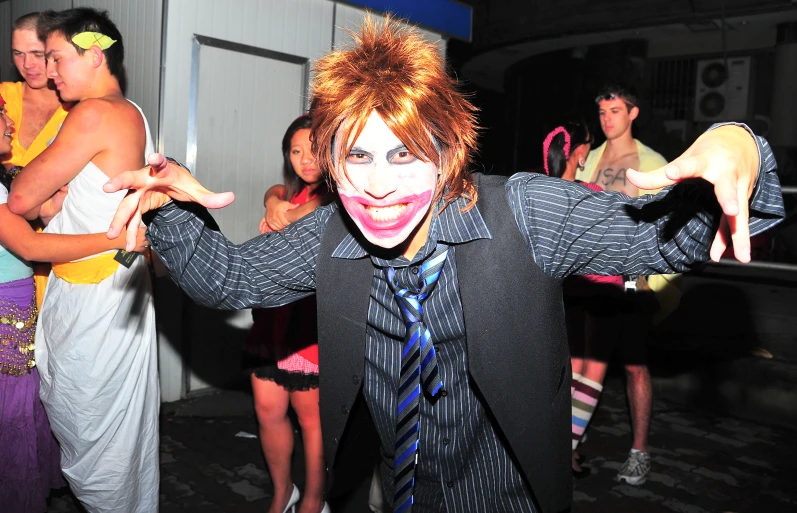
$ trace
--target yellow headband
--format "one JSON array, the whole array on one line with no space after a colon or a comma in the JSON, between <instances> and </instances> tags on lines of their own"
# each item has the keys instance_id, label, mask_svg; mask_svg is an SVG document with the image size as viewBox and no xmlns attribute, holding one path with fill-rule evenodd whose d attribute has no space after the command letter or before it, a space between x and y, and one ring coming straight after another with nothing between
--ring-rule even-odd
<instances>
[{"instance_id":1,"label":"yellow headband","mask_svg":"<svg viewBox=\"0 0 797 513\"><path fill-rule=\"evenodd\" d=\"M116 42L116 41L105 35L97 32L83 32L76 35L72 38L72 42L84 50L88 50L91 46L95 45L99 46L102 50L106 50Z\"/></svg>"}]
</instances>

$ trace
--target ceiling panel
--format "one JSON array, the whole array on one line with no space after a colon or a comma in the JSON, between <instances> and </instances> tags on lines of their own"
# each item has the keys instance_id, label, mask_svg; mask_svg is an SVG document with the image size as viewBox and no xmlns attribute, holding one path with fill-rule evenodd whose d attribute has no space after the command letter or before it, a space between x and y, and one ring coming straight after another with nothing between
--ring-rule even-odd
<instances>
[{"instance_id":1,"label":"ceiling panel","mask_svg":"<svg viewBox=\"0 0 797 513\"><path fill-rule=\"evenodd\" d=\"M477 52L524 41L590 32L597 32L668 24L704 21L724 15L728 17L795 9L796 5L792 0L573 0L539 0L535 2L524 0L473 0L469 2L474 8L474 48Z\"/></svg>"}]
</instances>

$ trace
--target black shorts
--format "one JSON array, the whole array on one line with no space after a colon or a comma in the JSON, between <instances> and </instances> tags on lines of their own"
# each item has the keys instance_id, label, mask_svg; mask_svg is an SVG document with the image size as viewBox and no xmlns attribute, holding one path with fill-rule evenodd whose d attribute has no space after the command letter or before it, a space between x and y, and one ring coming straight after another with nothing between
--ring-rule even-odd
<instances>
[{"instance_id":1,"label":"black shorts","mask_svg":"<svg viewBox=\"0 0 797 513\"><path fill-rule=\"evenodd\" d=\"M587 358L609 363L613 356L618 357L624 365L646 365L646 344L652 326L651 315L658 307L652 292L628 292L619 297L607 296L570 296L565 298L565 309L571 356L581 358Z\"/></svg>"}]
</instances>

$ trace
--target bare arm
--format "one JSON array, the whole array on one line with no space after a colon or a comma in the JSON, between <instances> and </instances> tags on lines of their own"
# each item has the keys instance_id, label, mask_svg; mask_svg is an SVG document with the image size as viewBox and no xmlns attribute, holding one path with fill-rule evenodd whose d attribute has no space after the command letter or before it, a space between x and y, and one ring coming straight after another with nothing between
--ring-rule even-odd
<instances>
[{"instance_id":1,"label":"bare arm","mask_svg":"<svg viewBox=\"0 0 797 513\"><path fill-rule=\"evenodd\" d=\"M0 208L0 244L23 259L31 261L54 262L70 261L75 260L114 249L124 249L125 238L109 239L105 233L84 235L65 235L42 233L35 232L24 218L10 212L6 204L2 204ZM143 251L146 241L144 237L145 229L140 227L135 251Z\"/></svg>"},{"instance_id":2,"label":"bare arm","mask_svg":"<svg viewBox=\"0 0 797 513\"><path fill-rule=\"evenodd\" d=\"M286 214L298 206L284 199L286 188L281 184L277 184L268 189L264 198L264 206L266 210L263 220L261 220L261 234L270 231L281 231L292 222L288 218Z\"/></svg>"},{"instance_id":3,"label":"bare arm","mask_svg":"<svg viewBox=\"0 0 797 513\"><path fill-rule=\"evenodd\" d=\"M269 188L266 192L264 196L264 207L268 207L269 200L277 199L278 200L283 200L286 190L284 184L276 184Z\"/></svg>"},{"instance_id":4,"label":"bare arm","mask_svg":"<svg viewBox=\"0 0 797 513\"><path fill-rule=\"evenodd\" d=\"M38 217L41 205L54 195L63 186L71 180L96 156L102 151L106 138L102 133L102 120L104 116L102 100L86 100L78 104L71 110L53 143L22 170L14 180L8 200L8 208L12 213L25 216L28 220Z\"/></svg>"},{"instance_id":5,"label":"bare arm","mask_svg":"<svg viewBox=\"0 0 797 513\"><path fill-rule=\"evenodd\" d=\"M290 223L294 223L303 217L314 211L317 207L329 204L335 196L331 193L315 198L286 212L285 216Z\"/></svg>"},{"instance_id":6,"label":"bare arm","mask_svg":"<svg viewBox=\"0 0 797 513\"><path fill-rule=\"evenodd\" d=\"M268 231L281 231L287 226L297 221L310 213L320 206L330 203L334 197L332 193L317 197L303 204L298 205L282 199L284 197L285 189L284 185L274 185L267 192L264 199L264 204L266 211L264 218L260 224L260 230L262 234ZM268 229L263 229L265 224Z\"/></svg>"}]
</instances>

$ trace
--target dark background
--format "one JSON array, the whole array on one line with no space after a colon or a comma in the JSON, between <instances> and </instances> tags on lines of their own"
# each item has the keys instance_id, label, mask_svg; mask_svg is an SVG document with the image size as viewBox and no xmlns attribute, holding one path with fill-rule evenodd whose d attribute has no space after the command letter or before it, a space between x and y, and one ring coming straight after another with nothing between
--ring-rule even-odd
<instances>
[{"instance_id":1,"label":"dark background","mask_svg":"<svg viewBox=\"0 0 797 513\"><path fill-rule=\"evenodd\" d=\"M640 116L634 124L634 136L672 160L712 123L694 120L698 60L750 56L752 63L747 116L743 119L762 135L767 135L772 110L772 86L778 76L774 61L776 45L797 39L797 2L790 0L741 1L737 0L492 0L463 1L474 8L473 41L468 43L452 39L448 43L448 60L475 104L481 109L480 166L493 173L504 174L541 167L541 143L548 131L561 123L568 113L578 112L589 121L598 144L602 142L594 99L601 86L609 82L624 82L635 88L641 97ZM712 51L695 45L676 55L651 58L649 37L659 27L684 30L685 35L702 34L718 43ZM796 141L774 147L783 184L796 184L794 163ZM597 42L528 55L522 45L537 42L560 48L563 40L592 35ZM771 44L762 46L759 42L746 43L743 32L766 17L772 29ZM510 60L499 72L476 62ZM601 34L627 30L629 37L614 36L601 43ZM668 131L668 124L678 125L680 131Z\"/></svg>"}]
</instances>

